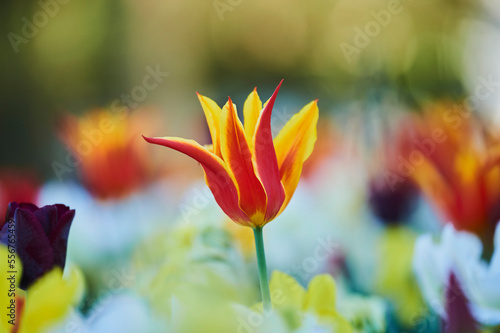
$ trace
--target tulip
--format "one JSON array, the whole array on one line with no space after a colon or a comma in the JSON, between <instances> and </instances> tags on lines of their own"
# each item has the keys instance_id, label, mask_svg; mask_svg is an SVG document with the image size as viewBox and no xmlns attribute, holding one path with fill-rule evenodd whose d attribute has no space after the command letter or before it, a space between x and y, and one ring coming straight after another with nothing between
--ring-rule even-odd
<instances>
[{"instance_id":1,"label":"tulip","mask_svg":"<svg viewBox=\"0 0 500 333\"><path fill-rule=\"evenodd\" d=\"M408 129L409 133L413 131L407 138L413 145L409 144L407 153L403 152L403 156L410 164L411 177L441 215L444 222L450 221L457 230L468 231L479 235L484 244L484 257L489 257L492 251L493 233L500 216L498 206L500 199L500 177L499 140L489 133L495 133L495 129L472 116L462 117L456 114L455 110L445 104L435 106L424 113L421 118L415 118L413 125L413 130Z\"/></svg>"},{"instance_id":2,"label":"tulip","mask_svg":"<svg viewBox=\"0 0 500 333\"><path fill-rule=\"evenodd\" d=\"M256 89L249 95L244 104L244 126L239 119L235 107L230 98L222 109L211 99L198 94L209 128L212 140L212 146L203 146L192 140L173 137L144 138L147 142L164 146L178 151L189 156L201 164L205 174L205 180L221 209L236 223L253 228L255 237L261 284L265 307L271 307L263 244L262 227L277 217L287 206L298 184L303 165L312 152L317 136L316 128L319 114L316 100L306 105L300 112L293 116L273 140L271 128L271 114L281 83L263 108Z\"/></svg>"},{"instance_id":3,"label":"tulip","mask_svg":"<svg viewBox=\"0 0 500 333\"><path fill-rule=\"evenodd\" d=\"M30 203L22 203L10 202L7 213L7 220L13 222L6 222L2 227L0 233L0 243L7 245L12 244L11 239L9 235L15 234L14 242L16 252L23 266L23 272L20 284L21 289L26 289L44 274L56 266L64 269L66 260L67 244L69 232L75 213L75 211L64 205L59 204L53 205L48 205L40 208Z\"/></svg>"},{"instance_id":4,"label":"tulip","mask_svg":"<svg viewBox=\"0 0 500 333\"><path fill-rule=\"evenodd\" d=\"M368 186L368 202L373 214L383 223L388 226L391 226L405 223L415 208L418 196L418 192L414 183L410 181L406 181L396 184L393 189L389 187L385 179L379 176L372 179Z\"/></svg>"},{"instance_id":5,"label":"tulip","mask_svg":"<svg viewBox=\"0 0 500 333\"><path fill-rule=\"evenodd\" d=\"M76 267L71 267L64 279L62 270L57 266L34 283L25 291L15 288L14 292L9 291L14 288L11 281L13 268L8 263L7 259L10 254L9 248L0 244L0 286L5 292L0 293L0 304L3 309L7 309L8 314L15 314L15 316L2 316L0 323L0 332L19 333L26 333L54 331L54 327L62 323L69 314L74 311L83 298L84 290L84 284L83 273ZM23 270L20 261L14 263L16 273L13 284L17 284L17 277Z\"/></svg>"},{"instance_id":6,"label":"tulip","mask_svg":"<svg viewBox=\"0 0 500 333\"><path fill-rule=\"evenodd\" d=\"M152 175L152 166L146 147L140 144L140 138L136 137L139 128L150 127L150 114L145 111L140 113L130 114L119 113L104 109L98 109L88 112L84 117L66 116L59 131L60 138L77 160L79 176L86 189L96 198L103 200L125 198L139 189L147 185ZM71 172L74 165L67 166L54 162L53 167L58 177L62 178L65 173Z\"/></svg>"}]
</instances>

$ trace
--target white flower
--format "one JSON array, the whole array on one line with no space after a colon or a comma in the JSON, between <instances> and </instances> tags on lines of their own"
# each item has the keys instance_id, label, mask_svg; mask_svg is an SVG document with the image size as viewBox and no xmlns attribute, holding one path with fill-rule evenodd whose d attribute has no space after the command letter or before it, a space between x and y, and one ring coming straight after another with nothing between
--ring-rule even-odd
<instances>
[{"instance_id":1,"label":"white flower","mask_svg":"<svg viewBox=\"0 0 500 333\"><path fill-rule=\"evenodd\" d=\"M76 210L75 217L71 227L68 244L68 261L73 262L82 268L94 268L98 265L108 265L111 258L115 261L126 258L131 249L140 239L153 232L156 226L164 224L167 216L172 209L168 204L168 197L170 193L167 184L163 183L149 187L123 198L103 201L94 198L80 185L73 183L62 183L52 182L44 185L41 189L37 203L41 205L63 203Z\"/></svg>"},{"instance_id":2,"label":"white flower","mask_svg":"<svg viewBox=\"0 0 500 333\"><path fill-rule=\"evenodd\" d=\"M489 263L485 262L481 257L483 249L482 244L478 237L468 232L456 231L451 224L447 224L443 230L440 243L435 243L429 234L421 236L416 240L413 263L419 285L424 297L433 310L445 318L445 294L451 271L455 273L468 300L472 314L479 323L486 325L500 325L500 249L500 223L495 233L494 246L495 251Z\"/></svg>"},{"instance_id":3,"label":"white flower","mask_svg":"<svg viewBox=\"0 0 500 333\"><path fill-rule=\"evenodd\" d=\"M65 333L69 332L78 333L100 333L113 332L130 333L143 332L147 333L160 332L165 332L167 328L161 320L153 315L152 311L147 302L143 299L131 292L126 292L119 294L114 294L107 297L101 301L95 306L86 318L78 312L71 313L65 321L57 326L49 330L52 333Z\"/></svg>"},{"instance_id":4,"label":"white flower","mask_svg":"<svg viewBox=\"0 0 500 333\"><path fill-rule=\"evenodd\" d=\"M339 295L338 308L340 313L345 316L354 327L365 332L386 332L386 326L387 307L386 303L382 298L375 296L364 296L353 294L346 294L342 295Z\"/></svg>"}]
</instances>

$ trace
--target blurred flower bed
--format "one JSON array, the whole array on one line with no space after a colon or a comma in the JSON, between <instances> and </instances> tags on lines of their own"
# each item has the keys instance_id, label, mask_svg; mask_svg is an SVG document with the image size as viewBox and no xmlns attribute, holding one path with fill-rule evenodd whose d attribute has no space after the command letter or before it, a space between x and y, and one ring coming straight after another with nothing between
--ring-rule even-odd
<instances>
[{"instance_id":1,"label":"blurred flower bed","mask_svg":"<svg viewBox=\"0 0 500 333\"><path fill-rule=\"evenodd\" d=\"M275 95L264 108L255 90L244 103L245 128L238 124L235 106L230 102L222 109L208 97L198 96L212 130L212 145L204 147L182 139L159 138L146 140L179 150L198 160L205 170L208 189L197 173L182 172L156 162L152 148L139 134L153 132L155 112L138 110L118 116L110 110L92 110L85 117L65 119L60 128L60 138L74 152L68 164L59 164L60 173L77 171L80 181L54 181L42 184L23 174L15 175L23 182L2 181L2 192L11 199L28 203L10 203L1 233L4 272L8 272L9 235L16 234L16 327L3 323L6 331L35 332L43 331L114 332L202 331L213 332L389 332L397 330L459 332L452 327L467 328L467 332L492 329L500 324L498 240L497 223L498 182L500 163L495 129L471 114L458 114L445 104L434 104L420 114L404 113L383 136L369 159L362 143L352 140L351 123L339 124L327 116L320 120L316 142L317 102L312 102L290 119L274 140L281 177L297 172L285 189L289 202L275 207L276 220L271 222L264 216L273 194L267 191L265 207L255 206L258 200L250 186L240 169L243 161L234 162L239 153L245 159L238 135L258 138L265 125L265 115L272 112ZM252 229L264 227L272 310L262 308ZM231 208L231 192L217 182L226 167L238 189L236 207ZM259 139L255 139L249 152L261 184L264 174L273 175L269 168L259 169ZM210 177L213 162L224 159L228 165ZM286 170L287 155L292 157L289 174ZM210 121L221 116L220 127ZM11 302L5 293L2 305ZM303 177L295 192L299 174ZM261 151L267 157L271 148ZM169 153L173 160L180 155Z\"/></svg>"},{"instance_id":2,"label":"blurred flower bed","mask_svg":"<svg viewBox=\"0 0 500 333\"><path fill-rule=\"evenodd\" d=\"M25 5L9 3L9 13L31 13L4 23L11 49L2 56L13 64L3 72L14 82L1 85L9 97L2 109L4 155L0 162L0 304L0 332L19 333L54 332L402 332L500 333L500 125L499 6L493 1L444 0L438 1L319 1L313 5L301 1L252 2L219 0L196 5L192 2L69 2L50 0ZM44 12L48 23L39 24Z\"/></svg>"}]
</instances>

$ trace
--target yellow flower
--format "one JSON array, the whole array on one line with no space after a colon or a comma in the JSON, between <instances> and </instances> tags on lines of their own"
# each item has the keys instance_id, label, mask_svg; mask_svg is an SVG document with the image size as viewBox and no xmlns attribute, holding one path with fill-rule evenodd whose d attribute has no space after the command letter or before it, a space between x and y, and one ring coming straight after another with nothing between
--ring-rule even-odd
<instances>
[{"instance_id":1,"label":"yellow flower","mask_svg":"<svg viewBox=\"0 0 500 333\"><path fill-rule=\"evenodd\" d=\"M331 327L333 332L339 332L348 333L353 331L351 325L342 315L337 312L336 305L336 285L334 280L329 274L322 274L314 277L310 282L306 291L293 277L282 272L276 271L272 274L270 285L273 308L284 315L288 323L292 329L299 327L304 313L312 314L318 318L320 324Z\"/></svg>"},{"instance_id":2,"label":"yellow flower","mask_svg":"<svg viewBox=\"0 0 500 333\"><path fill-rule=\"evenodd\" d=\"M255 252L255 246L254 237L251 229L247 228L242 228L228 219L224 222L224 226L231 235L244 256L249 259Z\"/></svg>"},{"instance_id":3,"label":"yellow flower","mask_svg":"<svg viewBox=\"0 0 500 333\"><path fill-rule=\"evenodd\" d=\"M31 286L26 293L26 303L21 317L19 333L32 333L43 332L48 328L59 323L68 314L70 310L80 302L83 296L84 286L82 272L78 269L74 267L70 270L69 278L65 279L60 268L56 268L46 274Z\"/></svg>"},{"instance_id":4,"label":"yellow flower","mask_svg":"<svg viewBox=\"0 0 500 333\"><path fill-rule=\"evenodd\" d=\"M7 247L0 243L0 291L0 307L4 313L2 315L0 322L0 332L13 332L14 327L18 325L20 313L22 309L24 301L24 291L18 288L19 283L22 275L22 265L15 252L13 247Z\"/></svg>"},{"instance_id":5,"label":"yellow flower","mask_svg":"<svg viewBox=\"0 0 500 333\"><path fill-rule=\"evenodd\" d=\"M400 226L385 229L384 234L381 236L378 251L379 251L378 274L375 287L377 293L389 298L394 303L396 315L403 325L410 326L415 319L416 314L421 313L425 308L421 295L414 276L412 267L413 249L416 236L412 231L404 227Z\"/></svg>"},{"instance_id":6,"label":"yellow flower","mask_svg":"<svg viewBox=\"0 0 500 333\"><path fill-rule=\"evenodd\" d=\"M134 287L138 293L148 299L150 305L167 318L172 318L172 298L176 298L184 304L192 306L210 308L213 302L228 303L235 302L242 303L249 302L256 291L234 249L230 247L229 237L225 231L220 229L200 227L191 224L177 226L164 231L159 231L138 246L133 257L133 269L137 278Z\"/></svg>"},{"instance_id":7,"label":"yellow flower","mask_svg":"<svg viewBox=\"0 0 500 333\"><path fill-rule=\"evenodd\" d=\"M0 332L39 333L61 322L74 306L78 304L83 295L84 286L82 273L76 268L72 268L67 279L63 278L61 269L57 267L44 275L38 280L26 291L17 288L21 275L22 270L21 263L16 255L12 267L8 261L13 259L8 255L12 255L7 247L0 245L0 287L2 291L0 295L0 307L7 310L12 302L14 306L13 315L6 318L4 314L0 323ZM8 280L11 275L15 278ZM8 322L15 318L15 322ZM14 271L18 273L9 273Z\"/></svg>"}]
</instances>

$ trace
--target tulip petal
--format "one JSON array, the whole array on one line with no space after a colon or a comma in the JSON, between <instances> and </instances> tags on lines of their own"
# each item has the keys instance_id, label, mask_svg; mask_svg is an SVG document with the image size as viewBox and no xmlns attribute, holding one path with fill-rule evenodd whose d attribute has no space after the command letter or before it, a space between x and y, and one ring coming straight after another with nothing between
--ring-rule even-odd
<instances>
[{"instance_id":1,"label":"tulip petal","mask_svg":"<svg viewBox=\"0 0 500 333\"><path fill-rule=\"evenodd\" d=\"M285 199L285 191L281 182L276 153L274 148L271 127L271 115L275 100L280 87L283 81L282 80L262 111L256 125L253 141L253 152L254 164L257 175L262 183L268 198L265 220L269 221L276 217Z\"/></svg>"},{"instance_id":2,"label":"tulip petal","mask_svg":"<svg viewBox=\"0 0 500 333\"><path fill-rule=\"evenodd\" d=\"M443 332L447 333L462 332L475 333L480 331L477 323L471 312L469 300L468 300L460 283L453 271L450 275L449 280L445 295L446 303L446 317Z\"/></svg>"},{"instance_id":3,"label":"tulip petal","mask_svg":"<svg viewBox=\"0 0 500 333\"><path fill-rule=\"evenodd\" d=\"M448 177L445 173L441 173L436 166L429 161L425 160L419 165L415 172L412 172L411 177L420 187L423 193L435 199L432 201L439 207L454 207L455 199L457 195L455 190L455 193ZM454 210L449 212L450 216L445 217L456 223L463 220L459 218L461 212Z\"/></svg>"},{"instance_id":4,"label":"tulip petal","mask_svg":"<svg viewBox=\"0 0 500 333\"><path fill-rule=\"evenodd\" d=\"M224 106L219 127L221 131L221 153L226 165L234 177L237 185L239 196L239 206L250 218L255 226L262 226L265 222L264 218L265 216L267 197L262 185L255 173L252 161L252 155L241 122L238 118L235 107L229 97L229 102Z\"/></svg>"},{"instance_id":5,"label":"tulip petal","mask_svg":"<svg viewBox=\"0 0 500 333\"><path fill-rule=\"evenodd\" d=\"M70 211L70 208L68 206L61 204L55 204L52 206L56 207L57 211L57 221L60 221L63 216L69 211Z\"/></svg>"},{"instance_id":6,"label":"tulip petal","mask_svg":"<svg viewBox=\"0 0 500 333\"><path fill-rule=\"evenodd\" d=\"M25 209L31 212L36 212L39 208L35 205L31 203L24 203L10 202L7 209L5 220L14 219L15 211L19 208Z\"/></svg>"},{"instance_id":7,"label":"tulip petal","mask_svg":"<svg viewBox=\"0 0 500 333\"><path fill-rule=\"evenodd\" d=\"M250 221L249 217L243 212L239 206L238 199L238 192L232 175L228 170L223 160L194 141L185 139L172 137L152 138L143 137L147 142L164 146L178 151L194 159L201 164L205 172L205 178L206 182L213 194L215 199L223 211L234 221L243 225L248 225Z\"/></svg>"},{"instance_id":8,"label":"tulip petal","mask_svg":"<svg viewBox=\"0 0 500 333\"><path fill-rule=\"evenodd\" d=\"M44 230L46 235L48 236L53 228L54 227L53 223L58 220L57 219L57 209L56 207L51 205L47 205L47 206L42 207L37 210L33 212L40 224Z\"/></svg>"},{"instance_id":9,"label":"tulip petal","mask_svg":"<svg viewBox=\"0 0 500 333\"><path fill-rule=\"evenodd\" d=\"M302 170L303 164L312 153L317 137L317 124L319 115L319 111L317 105L317 101L313 101L304 107L287 122L274 141L281 179L286 192L286 198L281 210L285 209L291 198L298 184Z\"/></svg>"},{"instance_id":10,"label":"tulip petal","mask_svg":"<svg viewBox=\"0 0 500 333\"><path fill-rule=\"evenodd\" d=\"M244 104L243 112L244 116L244 127L247 140L249 144L253 144L253 137L256 127L257 122L260 115L260 111L262 110L262 102L259 97L257 91L256 87L252 92L247 98Z\"/></svg>"},{"instance_id":11,"label":"tulip petal","mask_svg":"<svg viewBox=\"0 0 500 333\"><path fill-rule=\"evenodd\" d=\"M53 249L54 257L54 264L64 268L66 260L68 238L71 225L75 215L75 210L69 210L59 219L51 232L49 236L49 240L51 245ZM58 214L61 209L59 206L57 210Z\"/></svg>"},{"instance_id":12,"label":"tulip petal","mask_svg":"<svg viewBox=\"0 0 500 333\"><path fill-rule=\"evenodd\" d=\"M277 270L273 272L270 281L270 287L271 295L280 295L280 303L276 299L272 299L273 303L273 306L278 307L284 304L287 306L292 306L301 309L306 295L306 292L302 286L291 276Z\"/></svg>"},{"instance_id":13,"label":"tulip petal","mask_svg":"<svg viewBox=\"0 0 500 333\"><path fill-rule=\"evenodd\" d=\"M43 228L33 213L27 210L19 208L15 213L15 218L17 238L16 249L24 268L20 286L24 290L46 272L52 268L54 263L54 257L52 248Z\"/></svg>"},{"instance_id":14,"label":"tulip petal","mask_svg":"<svg viewBox=\"0 0 500 333\"><path fill-rule=\"evenodd\" d=\"M221 157L220 150L220 141L219 120L221 112L221 108L211 99L207 97L201 95L197 93L197 95L205 115L211 136L212 140L213 148L213 152L219 157Z\"/></svg>"},{"instance_id":15,"label":"tulip petal","mask_svg":"<svg viewBox=\"0 0 500 333\"><path fill-rule=\"evenodd\" d=\"M73 268L69 271L69 275L63 278L63 273L61 269L57 268L47 273L41 278L28 290L27 294L29 295L24 310L20 333L27 332L43 332L52 331L53 326L64 320L67 316L80 302L84 294L85 283L83 274L78 268Z\"/></svg>"},{"instance_id":16,"label":"tulip petal","mask_svg":"<svg viewBox=\"0 0 500 333\"><path fill-rule=\"evenodd\" d=\"M322 315L336 312L336 287L334 279L329 274L322 274L314 277L309 284L306 296L303 304L304 310L314 312L320 315Z\"/></svg>"}]
</instances>

